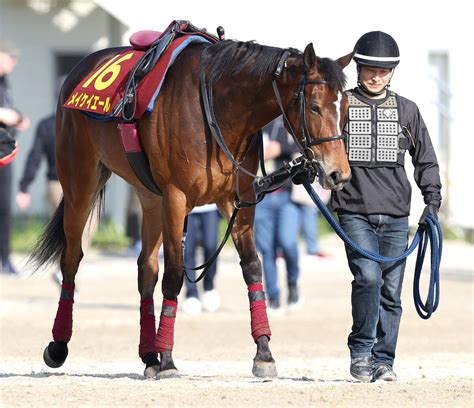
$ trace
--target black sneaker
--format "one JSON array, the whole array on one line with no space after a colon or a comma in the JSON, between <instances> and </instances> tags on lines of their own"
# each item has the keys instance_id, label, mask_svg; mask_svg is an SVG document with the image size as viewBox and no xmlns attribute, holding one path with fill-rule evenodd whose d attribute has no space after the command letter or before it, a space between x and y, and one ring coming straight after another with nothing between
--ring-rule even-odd
<instances>
[{"instance_id":1,"label":"black sneaker","mask_svg":"<svg viewBox=\"0 0 474 408\"><path fill-rule=\"evenodd\" d=\"M367 355L369 356L353 357L351 359L350 370L350 374L356 379L362 382L368 382L372 381L373 371L373 366L372 355Z\"/></svg>"},{"instance_id":2,"label":"black sneaker","mask_svg":"<svg viewBox=\"0 0 474 408\"><path fill-rule=\"evenodd\" d=\"M268 308L273 309L279 309L280 307L280 302L279 298L275 297L275 298L270 297L267 304Z\"/></svg>"},{"instance_id":3,"label":"black sneaker","mask_svg":"<svg viewBox=\"0 0 474 408\"><path fill-rule=\"evenodd\" d=\"M267 313L270 315L278 315L282 313L282 309L280 306L280 299L277 297L269 297L267 301Z\"/></svg>"},{"instance_id":4,"label":"black sneaker","mask_svg":"<svg viewBox=\"0 0 474 408\"><path fill-rule=\"evenodd\" d=\"M374 367L373 378L374 382L378 380L387 381L396 381L397 377L391 366L387 364L381 364Z\"/></svg>"},{"instance_id":5,"label":"black sneaker","mask_svg":"<svg viewBox=\"0 0 474 408\"><path fill-rule=\"evenodd\" d=\"M289 285L288 290L288 311L295 311L299 309L302 305L302 299L300 295L299 296L299 291L297 285Z\"/></svg>"},{"instance_id":6,"label":"black sneaker","mask_svg":"<svg viewBox=\"0 0 474 408\"><path fill-rule=\"evenodd\" d=\"M288 290L288 304L294 304L298 303L299 299L299 295L297 285L289 285Z\"/></svg>"}]
</instances>

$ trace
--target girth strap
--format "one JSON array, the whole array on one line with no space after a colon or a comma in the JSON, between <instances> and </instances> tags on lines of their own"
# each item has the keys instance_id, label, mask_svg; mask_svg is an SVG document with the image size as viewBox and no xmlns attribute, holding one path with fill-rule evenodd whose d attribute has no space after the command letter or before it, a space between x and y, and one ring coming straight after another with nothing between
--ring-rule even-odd
<instances>
[{"instance_id":1,"label":"girth strap","mask_svg":"<svg viewBox=\"0 0 474 408\"><path fill-rule=\"evenodd\" d=\"M149 162L141 146L137 130L136 125L133 121L132 123L119 123L118 127L121 139L126 155L128 161L134 173L144 186L155 194L162 196L162 191L155 181L151 173Z\"/></svg>"}]
</instances>

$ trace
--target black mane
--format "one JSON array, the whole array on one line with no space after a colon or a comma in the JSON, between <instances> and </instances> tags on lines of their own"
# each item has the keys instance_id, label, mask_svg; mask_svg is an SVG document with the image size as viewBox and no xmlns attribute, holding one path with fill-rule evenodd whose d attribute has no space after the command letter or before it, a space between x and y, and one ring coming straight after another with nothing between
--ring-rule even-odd
<instances>
[{"instance_id":1,"label":"black mane","mask_svg":"<svg viewBox=\"0 0 474 408\"><path fill-rule=\"evenodd\" d=\"M222 75L226 73L234 75L246 69L260 81L273 74L273 73L282 54L285 50L280 48L264 46L254 42L238 42L231 40L225 40L212 45L207 48L203 51L201 63L201 69L205 69L208 84L212 85L220 79ZM301 53L298 50L290 49L293 54Z\"/></svg>"},{"instance_id":2,"label":"black mane","mask_svg":"<svg viewBox=\"0 0 474 408\"><path fill-rule=\"evenodd\" d=\"M321 58L317 57L320 71L322 73L323 77L328 83L330 87L337 90L341 92L345 89L346 83L346 76L341 68L338 63L333 60L329 58Z\"/></svg>"},{"instance_id":3,"label":"black mane","mask_svg":"<svg viewBox=\"0 0 474 408\"><path fill-rule=\"evenodd\" d=\"M207 83L211 86L219 80L225 73L235 75L245 69L251 74L255 76L258 81L264 80L273 74L282 54L286 50L279 48L266 46L253 42L239 42L231 40L225 40L207 47L202 53L201 68L205 70L206 74ZM318 64L324 79L328 82L331 87L340 91L344 89L346 82L346 77L342 70L336 62L328 58L323 58L317 57ZM288 49L292 55L301 55L301 52L295 49Z\"/></svg>"}]
</instances>

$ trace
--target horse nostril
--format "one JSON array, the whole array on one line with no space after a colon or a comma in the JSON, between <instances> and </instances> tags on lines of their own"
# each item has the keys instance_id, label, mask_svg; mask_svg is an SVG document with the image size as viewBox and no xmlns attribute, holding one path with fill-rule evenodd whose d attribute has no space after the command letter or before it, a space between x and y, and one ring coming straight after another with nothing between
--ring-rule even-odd
<instances>
[{"instance_id":1,"label":"horse nostril","mask_svg":"<svg viewBox=\"0 0 474 408\"><path fill-rule=\"evenodd\" d=\"M340 172L339 171L335 171L330 174L330 176L331 180L335 183L333 184L339 184L341 182L342 178L342 176Z\"/></svg>"}]
</instances>

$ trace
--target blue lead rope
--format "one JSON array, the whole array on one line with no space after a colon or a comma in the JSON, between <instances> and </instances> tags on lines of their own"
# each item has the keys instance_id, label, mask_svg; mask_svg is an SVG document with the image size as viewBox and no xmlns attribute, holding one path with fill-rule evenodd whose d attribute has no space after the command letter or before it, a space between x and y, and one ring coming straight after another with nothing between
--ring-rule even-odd
<instances>
[{"instance_id":1,"label":"blue lead rope","mask_svg":"<svg viewBox=\"0 0 474 408\"><path fill-rule=\"evenodd\" d=\"M442 254L442 234L440 225L437 219L430 215L427 216L426 221L427 227L419 225L412 242L405 252L397 257L389 258L367 250L354 243L346 234L317 194L309 182L304 182L303 185L311 198L339 237L351 248L363 256L377 262L396 262L404 259L413 252L415 248L419 245L414 276L413 294L415 306L417 312L421 318L428 319L436 310L439 304L439 297L440 293L439 282L439 270ZM431 251L431 268L430 279L427 298L424 304L421 298L419 286L422 268L428 243L430 241Z\"/></svg>"}]
</instances>

